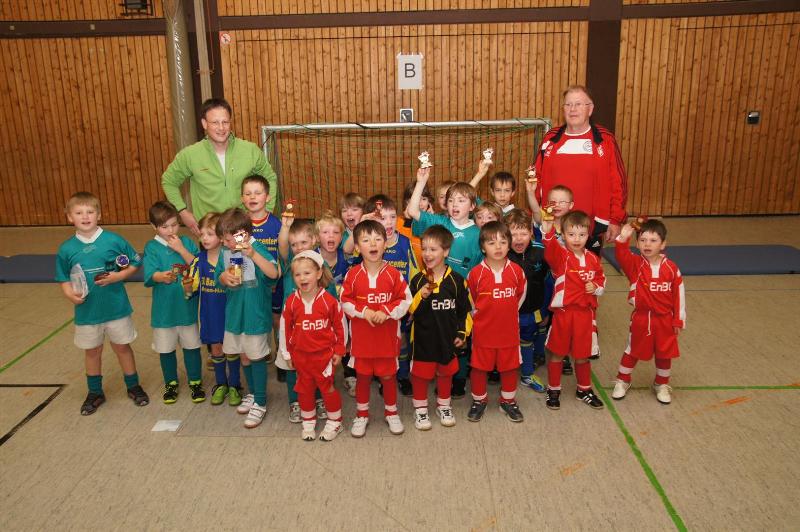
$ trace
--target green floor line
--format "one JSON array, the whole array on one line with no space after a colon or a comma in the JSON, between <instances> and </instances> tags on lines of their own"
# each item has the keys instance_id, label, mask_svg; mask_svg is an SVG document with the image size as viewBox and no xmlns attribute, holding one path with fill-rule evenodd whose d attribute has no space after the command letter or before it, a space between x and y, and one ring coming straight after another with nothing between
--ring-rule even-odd
<instances>
[{"instance_id":1,"label":"green floor line","mask_svg":"<svg viewBox=\"0 0 800 532\"><path fill-rule=\"evenodd\" d=\"M40 340L34 345L12 360L0 368L0 374L27 355L48 341L54 336L73 322L74 318L71 318L56 329L48 334L47 336Z\"/></svg>"},{"instance_id":2,"label":"green floor line","mask_svg":"<svg viewBox=\"0 0 800 532\"><path fill-rule=\"evenodd\" d=\"M800 384L796 385L743 385L739 386L735 385L727 386L675 386L671 387L675 390L694 391L706 391L729 390L800 390ZM644 387L631 387L630 390L650 390L649 386ZM604 390L612 390L614 386L601 387Z\"/></svg>"},{"instance_id":3,"label":"green floor line","mask_svg":"<svg viewBox=\"0 0 800 532\"><path fill-rule=\"evenodd\" d=\"M666 493L649 465L640 449L623 422L612 401L601 385L596 375L592 371L592 380L607 409L625 438L634 455L638 461L649 481L661 499L664 506L673 522L678 530L683 532L688 529L670 501Z\"/></svg>"}]
</instances>

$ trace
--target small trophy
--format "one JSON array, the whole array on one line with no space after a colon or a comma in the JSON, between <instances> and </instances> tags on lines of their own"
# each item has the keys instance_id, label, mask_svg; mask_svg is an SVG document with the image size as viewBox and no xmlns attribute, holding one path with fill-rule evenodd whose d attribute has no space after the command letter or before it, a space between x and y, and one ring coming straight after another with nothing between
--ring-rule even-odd
<instances>
[{"instance_id":1,"label":"small trophy","mask_svg":"<svg viewBox=\"0 0 800 532\"><path fill-rule=\"evenodd\" d=\"M490 147L483 150L482 154L485 161L492 163L492 157L494 152L493 148Z\"/></svg>"},{"instance_id":2,"label":"small trophy","mask_svg":"<svg viewBox=\"0 0 800 532\"><path fill-rule=\"evenodd\" d=\"M377 200L376 202L375 200L375 208L376 212L378 212L382 211L383 206L383 202L381 200Z\"/></svg>"},{"instance_id":3,"label":"small trophy","mask_svg":"<svg viewBox=\"0 0 800 532\"><path fill-rule=\"evenodd\" d=\"M128 256L123 253L115 258L115 264L117 268L117 271L121 271L127 268L130 264L130 260Z\"/></svg>"},{"instance_id":4,"label":"small trophy","mask_svg":"<svg viewBox=\"0 0 800 532\"><path fill-rule=\"evenodd\" d=\"M75 264L70 271L70 281L73 292L79 297L83 299L88 295L89 291L87 280L84 272L80 264Z\"/></svg>"},{"instance_id":5,"label":"small trophy","mask_svg":"<svg viewBox=\"0 0 800 532\"><path fill-rule=\"evenodd\" d=\"M240 230L233 234L234 241L236 242L235 247L236 250L240 250L245 249L246 243L249 239L249 234L244 230Z\"/></svg>"},{"instance_id":6,"label":"small trophy","mask_svg":"<svg viewBox=\"0 0 800 532\"><path fill-rule=\"evenodd\" d=\"M541 210L542 220L547 221L552 221L556 218L554 217L553 212L556 206L555 202L550 201Z\"/></svg>"},{"instance_id":7,"label":"small trophy","mask_svg":"<svg viewBox=\"0 0 800 532\"><path fill-rule=\"evenodd\" d=\"M427 282L427 288L432 292L438 288L438 284L435 280L435 278L433 272L429 270L427 270L425 274Z\"/></svg>"},{"instance_id":8,"label":"small trophy","mask_svg":"<svg viewBox=\"0 0 800 532\"><path fill-rule=\"evenodd\" d=\"M230 265L228 271L232 276L238 279L240 284L243 282L243 272L244 258L240 255L236 256L232 256L230 259Z\"/></svg>"},{"instance_id":9,"label":"small trophy","mask_svg":"<svg viewBox=\"0 0 800 532\"><path fill-rule=\"evenodd\" d=\"M182 283L185 298L190 298L192 294L192 279L190 275L190 267L184 263L174 263L171 268L171 272L175 277L178 280Z\"/></svg>"},{"instance_id":10,"label":"small trophy","mask_svg":"<svg viewBox=\"0 0 800 532\"><path fill-rule=\"evenodd\" d=\"M526 180L533 185L536 185L538 180L536 173L535 165L531 165L527 168L526 173L527 171L527 176Z\"/></svg>"},{"instance_id":11,"label":"small trophy","mask_svg":"<svg viewBox=\"0 0 800 532\"><path fill-rule=\"evenodd\" d=\"M425 168L432 167L433 165L430 161L430 157L428 152L427 151L423 151L418 157L418 158L420 162L420 167L424 169Z\"/></svg>"},{"instance_id":12,"label":"small trophy","mask_svg":"<svg viewBox=\"0 0 800 532\"><path fill-rule=\"evenodd\" d=\"M296 200L292 199L288 199L285 205L285 209L282 213L282 217L287 217L292 218L296 217L293 211L296 201Z\"/></svg>"},{"instance_id":13,"label":"small trophy","mask_svg":"<svg viewBox=\"0 0 800 532\"><path fill-rule=\"evenodd\" d=\"M643 224L648 221L648 217L645 215L639 215L641 216L637 216L634 220L630 222L631 227L636 231L639 232L641 229L642 224Z\"/></svg>"}]
</instances>

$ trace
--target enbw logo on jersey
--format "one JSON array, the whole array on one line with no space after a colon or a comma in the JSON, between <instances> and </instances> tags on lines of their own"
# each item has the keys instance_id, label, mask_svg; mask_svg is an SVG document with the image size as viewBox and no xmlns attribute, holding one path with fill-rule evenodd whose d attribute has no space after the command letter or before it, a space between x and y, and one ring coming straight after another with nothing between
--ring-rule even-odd
<instances>
[{"instance_id":1,"label":"enbw logo on jersey","mask_svg":"<svg viewBox=\"0 0 800 532\"><path fill-rule=\"evenodd\" d=\"M661 282L651 281L649 287L650 291L655 292L667 292L671 290L671 282Z\"/></svg>"},{"instance_id":2,"label":"enbw logo on jersey","mask_svg":"<svg viewBox=\"0 0 800 532\"><path fill-rule=\"evenodd\" d=\"M434 310L448 310L456 308L456 303L455 299L447 299L442 301L432 300L431 303L431 308Z\"/></svg>"},{"instance_id":3,"label":"enbw logo on jersey","mask_svg":"<svg viewBox=\"0 0 800 532\"><path fill-rule=\"evenodd\" d=\"M503 289L497 288L493 289L492 296L495 299L511 298L515 297L516 288L504 288Z\"/></svg>"},{"instance_id":4,"label":"enbw logo on jersey","mask_svg":"<svg viewBox=\"0 0 800 532\"><path fill-rule=\"evenodd\" d=\"M319 319L315 320L302 320L302 330L323 330L329 328L329 319Z\"/></svg>"},{"instance_id":5,"label":"enbw logo on jersey","mask_svg":"<svg viewBox=\"0 0 800 532\"><path fill-rule=\"evenodd\" d=\"M595 271L579 271L579 276L582 281L590 281L594 279L595 275Z\"/></svg>"},{"instance_id":6,"label":"enbw logo on jersey","mask_svg":"<svg viewBox=\"0 0 800 532\"><path fill-rule=\"evenodd\" d=\"M369 294L367 299L368 303L379 304L386 303L390 301L390 293L379 293L377 294Z\"/></svg>"}]
</instances>

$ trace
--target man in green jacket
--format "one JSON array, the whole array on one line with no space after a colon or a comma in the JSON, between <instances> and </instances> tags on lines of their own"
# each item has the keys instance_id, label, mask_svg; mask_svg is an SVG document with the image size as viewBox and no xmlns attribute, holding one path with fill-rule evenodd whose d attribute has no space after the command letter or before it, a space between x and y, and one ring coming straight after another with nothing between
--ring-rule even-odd
<instances>
[{"instance_id":1,"label":"man in green jacket","mask_svg":"<svg viewBox=\"0 0 800 532\"><path fill-rule=\"evenodd\" d=\"M229 208L241 206L241 184L244 178L255 174L263 176L270 184L270 196L266 205L269 212L274 209L277 186L277 179L262 150L254 143L235 137L231 131L232 108L226 100L212 97L204 102L201 109L201 122L206 135L204 139L181 150L162 176L162 187L167 199L178 209L181 220L195 235L199 236L198 220L209 212L222 212ZM192 210L188 210L179 188L188 179Z\"/></svg>"}]
</instances>

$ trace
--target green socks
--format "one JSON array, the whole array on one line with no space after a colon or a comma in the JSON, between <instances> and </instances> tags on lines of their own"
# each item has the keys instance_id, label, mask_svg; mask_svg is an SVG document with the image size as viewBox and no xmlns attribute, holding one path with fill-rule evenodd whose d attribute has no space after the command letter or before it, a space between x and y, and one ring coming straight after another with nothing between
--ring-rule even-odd
<instances>
[{"instance_id":1,"label":"green socks","mask_svg":"<svg viewBox=\"0 0 800 532\"><path fill-rule=\"evenodd\" d=\"M137 372L130 375L124 374L124 380L126 389L129 389L139 384L139 377Z\"/></svg>"},{"instance_id":2,"label":"green socks","mask_svg":"<svg viewBox=\"0 0 800 532\"><path fill-rule=\"evenodd\" d=\"M190 382L201 381L202 375L202 361L200 348L192 349L187 349L183 348L183 357L187 375Z\"/></svg>"},{"instance_id":3,"label":"green socks","mask_svg":"<svg viewBox=\"0 0 800 532\"><path fill-rule=\"evenodd\" d=\"M102 375L86 375L87 380L88 392L96 394L103 395L102 382Z\"/></svg>"},{"instance_id":4,"label":"green socks","mask_svg":"<svg viewBox=\"0 0 800 532\"><path fill-rule=\"evenodd\" d=\"M175 350L168 353L160 353L160 363L165 384L169 384L171 382L178 382L177 365L177 359Z\"/></svg>"}]
</instances>

